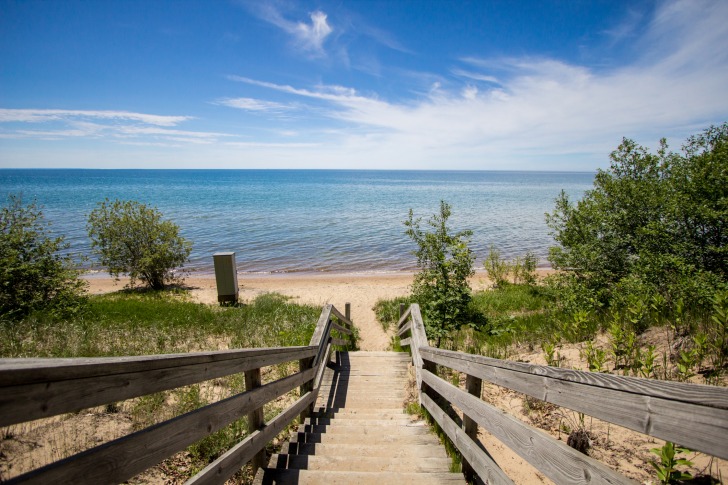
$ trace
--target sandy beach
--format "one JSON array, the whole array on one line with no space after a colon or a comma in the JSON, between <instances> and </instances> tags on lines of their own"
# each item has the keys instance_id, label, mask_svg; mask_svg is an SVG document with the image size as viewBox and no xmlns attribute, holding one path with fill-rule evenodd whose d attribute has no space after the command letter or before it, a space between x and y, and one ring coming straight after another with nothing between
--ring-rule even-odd
<instances>
[{"instance_id":1,"label":"sandy beach","mask_svg":"<svg viewBox=\"0 0 728 485\"><path fill-rule=\"evenodd\" d=\"M350 303L352 319L360 332L360 349L365 350L388 350L391 337L383 331L374 314L373 307L377 300L405 295L409 293L413 278L413 273L382 273L378 274L299 274L253 276L239 275L240 300L246 302L263 293L276 292L292 297L294 301L321 306L330 303L343 312L345 303ZM217 293L214 275L194 275L185 279L185 283L195 301L207 304L217 304ZM89 283L89 294L99 294L122 290L127 281L123 279L118 281L106 276L94 275L85 278ZM477 273L471 280L471 287L475 290L486 288L488 284L485 273Z\"/></svg>"}]
</instances>

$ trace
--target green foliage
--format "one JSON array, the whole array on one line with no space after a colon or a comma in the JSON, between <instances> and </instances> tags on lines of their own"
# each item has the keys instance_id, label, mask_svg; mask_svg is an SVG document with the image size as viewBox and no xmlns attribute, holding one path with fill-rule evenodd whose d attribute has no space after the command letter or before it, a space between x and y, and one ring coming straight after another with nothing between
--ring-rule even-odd
<instances>
[{"instance_id":1,"label":"green foliage","mask_svg":"<svg viewBox=\"0 0 728 485\"><path fill-rule=\"evenodd\" d=\"M724 368L728 362L728 291L721 291L714 294L712 309L713 310L709 324L709 347L711 348L713 356L713 363L714 369L719 370Z\"/></svg>"},{"instance_id":2,"label":"green foliage","mask_svg":"<svg viewBox=\"0 0 728 485\"><path fill-rule=\"evenodd\" d=\"M182 266L188 259L192 245L179 234L179 227L173 222L162 219L162 215L157 209L135 201L106 200L102 202L89 214L87 227L94 251L100 258L101 265L107 267L110 274L117 277L123 273L129 274L132 286L137 278L153 289L163 289L165 284L175 280L174 269Z\"/></svg>"},{"instance_id":3,"label":"green foliage","mask_svg":"<svg viewBox=\"0 0 728 485\"><path fill-rule=\"evenodd\" d=\"M606 372L605 365L607 357L607 354L605 350L600 348L594 347L594 342L590 340L585 343L585 345L582 354L587 361L589 371L594 372Z\"/></svg>"},{"instance_id":4,"label":"green foliage","mask_svg":"<svg viewBox=\"0 0 728 485\"><path fill-rule=\"evenodd\" d=\"M522 284L533 285L536 281L536 268L538 263L538 259L532 252L528 252L522 257L516 257L511 261L507 261L501 258L500 251L491 244L488 254L485 259L483 265L495 288L502 288L510 283L511 277L514 284Z\"/></svg>"},{"instance_id":5,"label":"green foliage","mask_svg":"<svg viewBox=\"0 0 728 485\"><path fill-rule=\"evenodd\" d=\"M559 246L549 249L552 266L570 276L559 282L572 287L569 294L585 295L594 308L630 306L629 295L633 294L646 301L654 294L660 294L669 308L681 298L689 308L706 307L715 289L725 284L728 273L728 235L724 223L728 215L728 124L722 124L688 140L681 153L670 153L664 139L655 155L627 138L611 156L611 167L596 174L593 189L574 205L563 192L557 199L555 209L545 217Z\"/></svg>"},{"instance_id":6,"label":"green foliage","mask_svg":"<svg viewBox=\"0 0 728 485\"><path fill-rule=\"evenodd\" d=\"M522 283L528 285L532 285L536 283L536 270L538 262L538 258L532 252L528 252L522 257L516 257L512 263L514 279L514 284L518 284Z\"/></svg>"},{"instance_id":7,"label":"green foliage","mask_svg":"<svg viewBox=\"0 0 728 485\"><path fill-rule=\"evenodd\" d=\"M500 253L492 244L483 264L487 274L491 281L492 281L495 288L501 288L508 283L509 266L507 262L501 258Z\"/></svg>"},{"instance_id":8,"label":"green foliage","mask_svg":"<svg viewBox=\"0 0 728 485\"><path fill-rule=\"evenodd\" d=\"M666 442L662 448L654 448L649 450L660 458L660 463L653 461L649 462L655 469L661 484L666 485L676 483L680 480L691 480L692 476L690 473L678 470L677 467L682 466L689 467L693 465L691 461L681 458L676 458L677 455L687 453L691 450L675 446L673 442Z\"/></svg>"},{"instance_id":9,"label":"green foliage","mask_svg":"<svg viewBox=\"0 0 728 485\"><path fill-rule=\"evenodd\" d=\"M405 309L409 307L413 300L411 296L403 296L392 299L378 299L373 308L377 319L382 326L383 330L387 331L391 325L396 324L399 320L399 310L400 304L405 304Z\"/></svg>"},{"instance_id":10,"label":"green foliage","mask_svg":"<svg viewBox=\"0 0 728 485\"><path fill-rule=\"evenodd\" d=\"M77 313L83 308L84 300L85 281L79 279L80 272L70 256L63 256L58 253L69 248L62 237L53 237L41 209L34 203L25 205L20 196L10 195L6 205L0 209L0 316L13 320L21 318L35 310L49 310L65 315Z\"/></svg>"},{"instance_id":11,"label":"green foliage","mask_svg":"<svg viewBox=\"0 0 728 485\"><path fill-rule=\"evenodd\" d=\"M37 312L11 326L0 326L0 357L83 357L172 353L211 350L222 348L257 348L287 345L308 345L321 310L318 306L293 304L287 297L276 294L263 294L248 304L237 307L221 307L204 305L188 301L184 292L127 292L89 297L87 310L73 319Z\"/></svg>"},{"instance_id":12,"label":"green foliage","mask_svg":"<svg viewBox=\"0 0 728 485\"><path fill-rule=\"evenodd\" d=\"M408 219L405 223L406 233L417 245L418 249L413 252L417 258L418 272L415 276L412 289L412 296L420 305L423 311L428 338L436 340L438 348L443 337L447 337L450 332L469 322L468 306L471 299L471 291L467 279L474 274L473 265L475 258L468 246L471 231L461 231L453 234L447 222L451 214L451 208L445 201L441 201L439 213L432 216L427 222L432 231L428 232L421 228L421 218L414 219L413 212L410 208Z\"/></svg>"},{"instance_id":13,"label":"green foliage","mask_svg":"<svg viewBox=\"0 0 728 485\"><path fill-rule=\"evenodd\" d=\"M556 346L557 344L553 341L544 341L541 345L547 365L553 367L560 367L562 357Z\"/></svg>"}]
</instances>

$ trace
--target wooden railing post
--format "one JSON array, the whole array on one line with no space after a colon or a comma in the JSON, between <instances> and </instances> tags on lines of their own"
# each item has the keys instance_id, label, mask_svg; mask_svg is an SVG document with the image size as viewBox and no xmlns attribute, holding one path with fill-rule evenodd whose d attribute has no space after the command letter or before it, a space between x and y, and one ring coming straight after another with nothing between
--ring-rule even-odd
<instances>
[{"instance_id":1,"label":"wooden railing post","mask_svg":"<svg viewBox=\"0 0 728 485\"><path fill-rule=\"evenodd\" d=\"M264 424L264 411L262 405L261 407L252 411L248 415L248 429L249 433L262 429ZM246 391L252 390L261 386L261 373L260 368L257 368L245 371L245 381ZM264 448L252 458L251 463L254 473L260 468L265 466L266 453Z\"/></svg>"},{"instance_id":2,"label":"wooden railing post","mask_svg":"<svg viewBox=\"0 0 728 485\"><path fill-rule=\"evenodd\" d=\"M482 379L470 375L466 375L466 380L465 384L466 388L466 392L480 399L482 391ZM478 443L478 424L465 413L463 416L463 429L466 435L471 438L474 442ZM462 470L465 477L468 482L474 482L477 475L467 460L463 458L462 463Z\"/></svg>"},{"instance_id":3,"label":"wooden railing post","mask_svg":"<svg viewBox=\"0 0 728 485\"><path fill-rule=\"evenodd\" d=\"M348 302L346 302L345 305L345 316L348 321L351 321L351 304Z\"/></svg>"},{"instance_id":4,"label":"wooden railing post","mask_svg":"<svg viewBox=\"0 0 728 485\"><path fill-rule=\"evenodd\" d=\"M399 320L401 320L405 312L405 305L404 303L400 303L399 306Z\"/></svg>"},{"instance_id":5,"label":"wooden railing post","mask_svg":"<svg viewBox=\"0 0 728 485\"><path fill-rule=\"evenodd\" d=\"M314 356L309 358L301 359L299 361L299 370L302 372L306 370L311 368L314 362ZM315 403L312 403L308 406L301 412L299 416L300 424L304 424L306 418L310 416L313 411ZM313 379L306 382L300 386L300 395L303 396L307 393L313 391L314 383Z\"/></svg>"}]
</instances>

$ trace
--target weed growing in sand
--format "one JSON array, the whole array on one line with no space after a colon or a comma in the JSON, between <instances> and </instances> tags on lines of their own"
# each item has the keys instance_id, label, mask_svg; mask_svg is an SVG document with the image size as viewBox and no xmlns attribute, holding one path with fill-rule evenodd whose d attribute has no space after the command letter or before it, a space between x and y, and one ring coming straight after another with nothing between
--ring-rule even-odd
<instances>
[{"instance_id":1,"label":"weed growing in sand","mask_svg":"<svg viewBox=\"0 0 728 485\"><path fill-rule=\"evenodd\" d=\"M548 366L555 367L560 367L562 357L560 353L556 347L556 342L552 341L546 341L541 343L541 347L544 353L544 357Z\"/></svg>"},{"instance_id":2,"label":"weed growing in sand","mask_svg":"<svg viewBox=\"0 0 728 485\"><path fill-rule=\"evenodd\" d=\"M667 442L660 448L654 448L649 451L660 458L660 464L653 460L649 462L655 469L661 484L666 485L675 483L679 480L688 480L692 479L692 475L687 472L678 470L678 466L690 467L694 464L686 459L676 457L680 454L688 453L690 450L676 446L673 442Z\"/></svg>"},{"instance_id":3,"label":"weed growing in sand","mask_svg":"<svg viewBox=\"0 0 728 485\"><path fill-rule=\"evenodd\" d=\"M590 340L586 342L582 351L581 354L588 364L589 371L594 372L605 372L606 368L604 367L607 358L607 354L605 350L600 348L594 347L594 342Z\"/></svg>"}]
</instances>

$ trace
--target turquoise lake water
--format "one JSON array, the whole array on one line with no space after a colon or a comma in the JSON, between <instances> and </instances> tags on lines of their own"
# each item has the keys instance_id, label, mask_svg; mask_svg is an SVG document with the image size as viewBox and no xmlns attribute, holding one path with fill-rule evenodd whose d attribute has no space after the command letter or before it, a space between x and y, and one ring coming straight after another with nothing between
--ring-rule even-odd
<instances>
[{"instance_id":1,"label":"turquoise lake water","mask_svg":"<svg viewBox=\"0 0 728 485\"><path fill-rule=\"evenodd\" d=\"M245 273L331 272L395 272L415 269L414 246L404 233L404 222L410 208L425 220L438 210L440 199L452 205L451 225L454 230L469 229L474 232L470 247L476 252L479 267L492 243L508 258L533 250L539 257L541 266L547 265L546 257L553 240L544 221L544 214L553 210L555 199L562 189L573 199L579 199L592 185L594 173L517 172L292 170L47 170L0 169L0 194L5 202L9 193L21 193L25 201L35 200L41 204L54 232L64 235L74 253L89 254L90 245L86 231L86 216L102 199L132 199L154 206L180 226L182 235L194 243L189 269L202 272L212 272L212 253L235 250L239 271Z\"/></svg>"}]
</instances>

